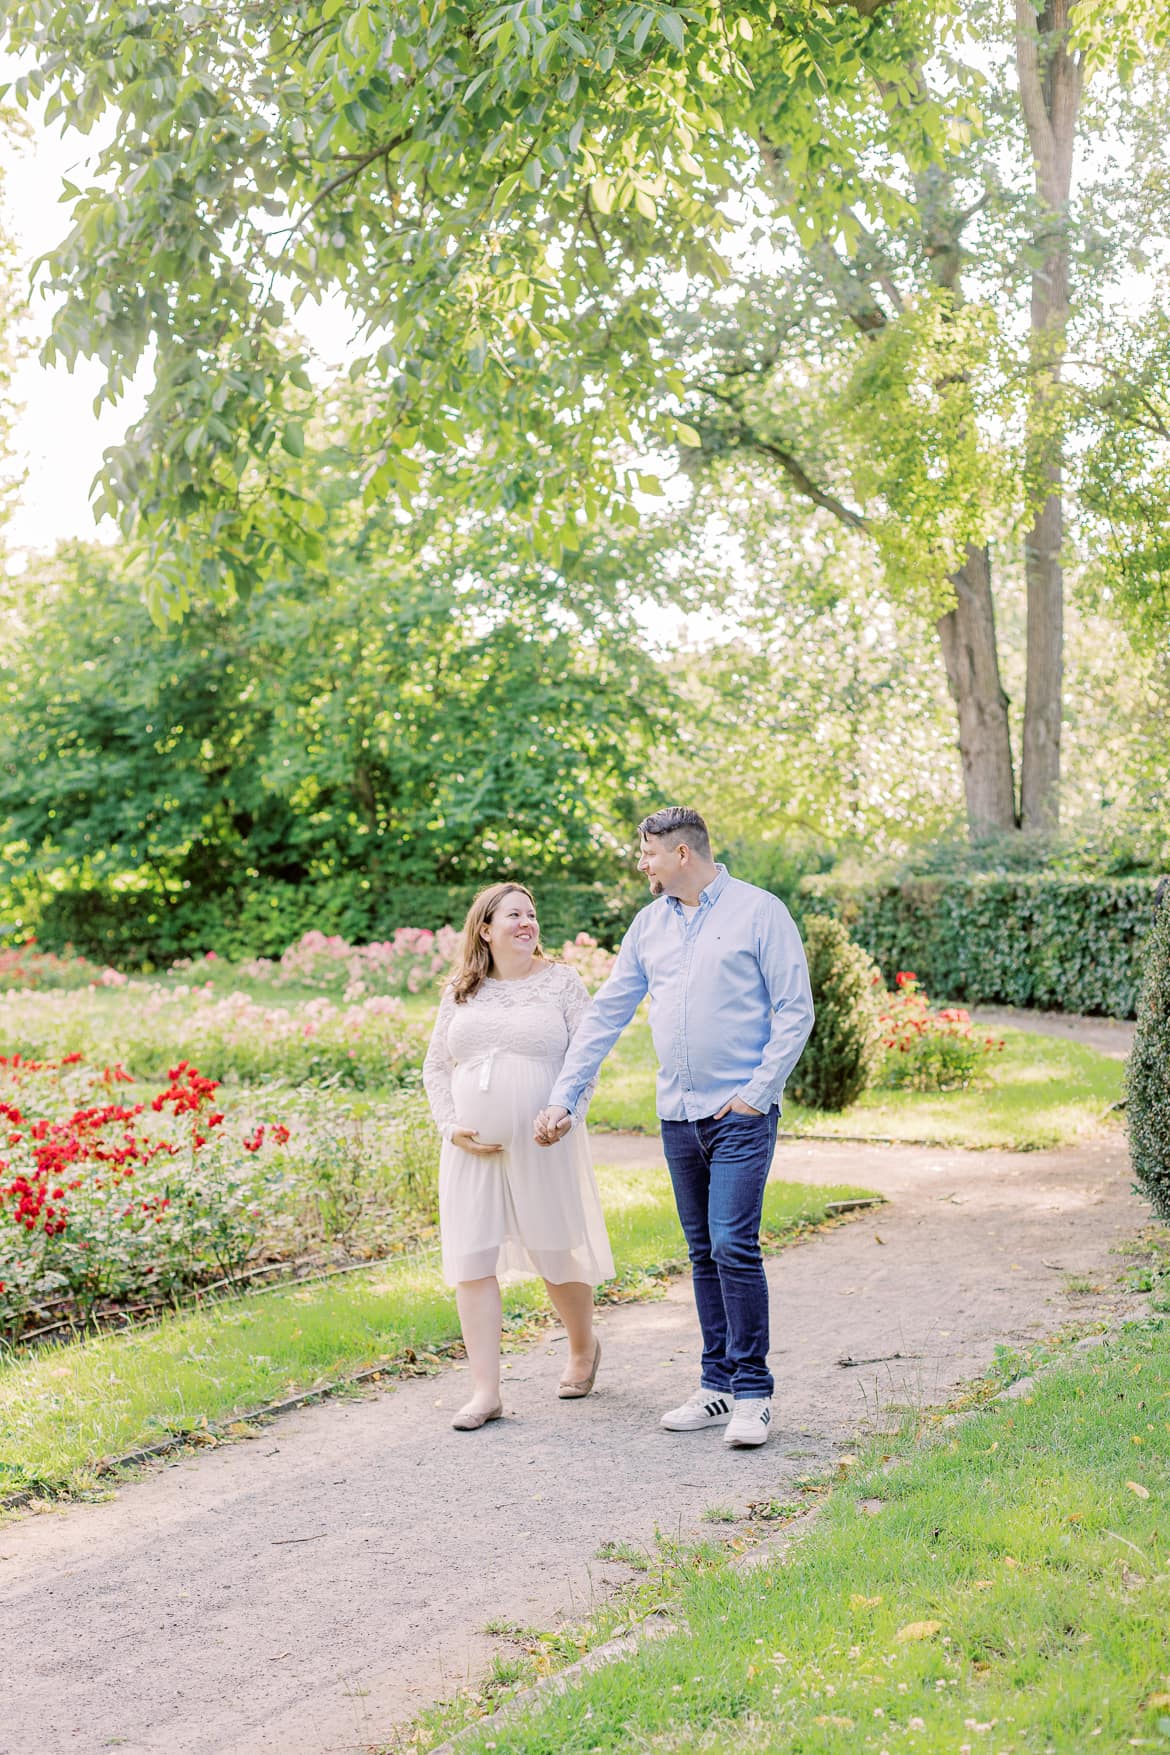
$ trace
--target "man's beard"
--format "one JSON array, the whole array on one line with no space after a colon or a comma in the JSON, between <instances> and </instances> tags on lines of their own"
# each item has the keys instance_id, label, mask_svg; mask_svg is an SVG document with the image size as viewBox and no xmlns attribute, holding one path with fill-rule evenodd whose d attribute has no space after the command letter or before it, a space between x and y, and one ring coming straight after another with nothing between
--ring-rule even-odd
<instances>
[{"instance_id":1,"label":"man's beard","mask_svg":"<svg viewBox=\"0 0 1170 1755\"><path fill-rule=\"evenodd\" d=\"M661 881L653 877L648 877L648 885L652 896L657 897L661 895L665 892L665 886Z\"/></svg>"}]
</instances>

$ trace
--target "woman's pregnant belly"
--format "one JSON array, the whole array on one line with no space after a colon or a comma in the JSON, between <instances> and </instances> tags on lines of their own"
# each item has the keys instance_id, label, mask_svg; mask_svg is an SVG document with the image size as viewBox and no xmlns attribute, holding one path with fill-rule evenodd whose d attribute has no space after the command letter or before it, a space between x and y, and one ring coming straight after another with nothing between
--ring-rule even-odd
<instances>
[{"instance_id":1,"label":"woman's pregnant belly","mask_svg":"<svg viewBox=\"0 0 1170 1755\"><path fill-rule=\"evenodd\" d=\"M487 1061L473 1061L456 1066L451 1083L458 1126L476 1130L480 1142L511 1148L518 1135L525 1141L530 1140L536 1114L546 1102L556 1074L557 1062L504 1052Z\"/></svg>"},{"instance_id":2,"label":"woman's pregnant belly","mask_svg":"<svg viewBox=\"0 0 1170 1755\"><path fill-rule=\"evenodd\" d=\"M452 1084L452 1092L458 1126L476 1131L481 1143L511 1147L515 1125L516 1095L514 1088L498 1064L492 1064L487 1090L482 1088L485 1063L473 1063L455 1068Z\"/></svg>"}]
</instances>

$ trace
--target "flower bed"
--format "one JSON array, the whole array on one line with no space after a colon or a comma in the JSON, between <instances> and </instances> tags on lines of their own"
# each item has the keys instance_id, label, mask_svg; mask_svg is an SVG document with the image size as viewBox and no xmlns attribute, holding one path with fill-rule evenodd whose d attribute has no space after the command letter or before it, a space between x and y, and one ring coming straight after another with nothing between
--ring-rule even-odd
<instances>
[{"instance_id":1,"label":"flower bed","mask_svg":"<svg viewBox=\"0 0 1170 1755\"><path fill-rule=\"evenodd\" d=\"M399 928L389 940L355 946L339 936L310 931L275 960L261 957L240 965L237 972L242 980L315 988L328 993L339 993L347 1003L378 994L400 997L425 993L435 994L451 970L459 948L460 934L450 925L435 931L407 927ZM577 969L591 990L600 985L612 968L616 955L602 948L588 933L581 932L554 954ZM196 966L187 961L173 967L182 974Z\"/></svg>"},{"instance_id":2,"label":"flower bed","mask_svg":"<svg viewBox=\"0 0 1170 1755\"><path fill-rule=\"evenodd\" d=\"M452 927L446 926L437 931L400 927L389 940L354 946L341 937L311 930L284 952L278 961L261 957L239 966L242 979L311 987L329 993L340 993L347 1003L374 995L399 997L436 989L451 967L460 937Z\"/></svg>"},{"instance_id":3,"label":"flower bed","mask_svg":"<svg viewBox=\"0 0 1170 1755\"><path fill-rule=\"evenodd\" d=\"M51 989L73 990L89 987L119 987L125 985L128 978L114 969L95 964L83 957L70 954L63 956L38 950L34 939L20 945L0 948L0 992Z\"/></svg>"},{"instance_id":4,"label":"flower bed","mask_svg":"<svg viewBox=\"0 0 1170 1755\"><path fill-rule=\"evenodd\" d=\"M0 1337L14 1342L26 1328L51 1319L86 1322L92 1314L179 1301L194 1288L241 1274L261 1262L285 1269L316 1252L318 1266L384 1255L434 1224L438 1147L417 1093L391 1105L360 1104L334 1093L302 1094L295 1102L286 1089L230 1093L185 1060L170 1068L161 1087L137 1087L121 1064L94 1066L75 1053L52 1061L0 1058Z\"/></svg>"},{"instance_id":5,"label":"flower bed","mask_svg":"<svg viewBox=\"0 0 1170 1755\"><path fill-rule=\"evenodd\" d=\"M280 1149L289 1142L289 1129L280 1120L245 1131L219 1102L217 1084L184 1061L169 1070L167 1084L149 1100L123 1101L120 1087L134 1082L120 1064L89 1067L76 1052L55 1063L0 1057L0 1113L5 1129L0 1169L0 1332L14 1339L32 1311L54 1298L68 1298L85 1320L99 1302L149 1290L173 1297L210 1276L229 1276L247 1263L283 1191Z\"/></svg>"},{"instance_id":6,"label":"flower bed","mask_svg":"<svg viewBox=\"0 0 1170 1755\"><path fill-rule=\"evenodd\" d=\"M885 1053L877 1082L881 1087L936 1091L959 1089L970 1084L985 1057L1003 1050L1003 1040L990 1035L976 1035L968 1011L954 1007L931 1013L928 997L912 971L897 972L896 991L885 995L879 1019Z\"/></svg>"},{"instance_id":7,"label":"flower bed","mask_svg":"<svg viewBox=\"0 0 1170 1755\"><path fill-rule=\"evenodd\" d=\"M408 1016L401 1000L376 996L346 1005L321 996L298 1004L269 1005L241 992L217 994L209 983L199 987L133 982L118 995L49 993L0 996L0 1044L27 1057L53 1060L76 1050L92 1060L119 1059L141 1078L157 1077L181 1058L192 1058L210 1078L251 1083L283 1080L293 1084L328 1083L354 1089L393 1086L408 1080L421 1065L427 1038L426 1019Z\"/></svg>"}]
</instances>

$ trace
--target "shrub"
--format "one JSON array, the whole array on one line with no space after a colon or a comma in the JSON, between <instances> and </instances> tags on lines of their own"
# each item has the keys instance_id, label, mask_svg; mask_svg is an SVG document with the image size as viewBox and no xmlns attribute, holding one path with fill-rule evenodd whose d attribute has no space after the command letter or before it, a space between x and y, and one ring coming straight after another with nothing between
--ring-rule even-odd
<instances>
[{"instance_id":1,"label":"shrub","mask_svg":"<svg viewBox=\"0 0 1170 1755\"><path fill-rule=\"evenodd\" d=\"M787 1088L795 1101L808 1109L838 1111L849 1106L873 1080L880 1054L875 994L881 977L870 958L850 938L842 924L828 916L812 916L805 922L805 939L816 1018L813 1031Z\"/></svg>"},{"instance_id":2,"label":"shrub","mask_svg":"<svg viewBox=\"0 0 1170 1755\"><path fill-rule=\"evenodd\" d=\"M968 1004L993 1003L1124 1017L1133 1016L1141 980L1142 947L1154 884L1150 877L1114 880L1060 875L1002 874L851 883L828 876L807 878L801 888L804 915L819 911L836 915L878 964L889 984L898 969L915 968L930 991Z\"/></svg>"},{"instance_id":3,"label":"shrub","mask_svg":"<svg viewBox=\"0 0 1170 1755\"><path fill-rule=\"evenodd\" d=\"M1140 998L1134 1044L1126 1066L1126 1109L1132 1167L1160 1219L1170 1223L1170 905L1163 901L1146 944L1145 974Z\"/></svg>"},{"instance_id":4,"label":"shrub","mask_svg":"<svg viewBox=\"0 0 1170 1755\"><path fill-rule=\"evenodd\" d=\"M1003 1041L991 1035L975 1035L968 1012L961 1008L948 1008L931 1013L928 997L912 971L898 971L895 992L886 995L879 1020L884 1058L878 1083L885 1087L935 1091L958 1090L970 1084L980 1060L989 1053L1003 1050Z\"/></svg>"}]
</instances>

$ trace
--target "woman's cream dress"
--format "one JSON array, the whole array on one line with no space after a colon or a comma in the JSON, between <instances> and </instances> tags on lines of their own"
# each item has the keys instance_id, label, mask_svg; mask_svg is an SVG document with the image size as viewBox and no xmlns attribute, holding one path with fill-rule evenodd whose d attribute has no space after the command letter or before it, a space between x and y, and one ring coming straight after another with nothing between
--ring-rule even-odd
<instances>
[{"instance_id":1,"label":"woman's cream dress","mask_svg":"<svg viewBox=\"0 0 1170 1755\"><path fill-rule=\"evenodd\" d=\"M590 996L575 970L541 959L529 976L519 980L487 979L463 1005L444 993L423 1069L424 1083L434 1119L443 1137L439 1182L440 1229L444 1275L449 1284L492 1276L542 1276L553 1284L575 1281L596 1285L615 1274L583 1120L593 1086L582 1096L570 1133L554 1146L541 1147L532 1139L535 1116L546 1104L572 1036L588 1006ZM475 1157L451 1143L455 1128L476 1129L481 1142L502 1145L501 1154Z\"/></svg>"}]
</instances>

